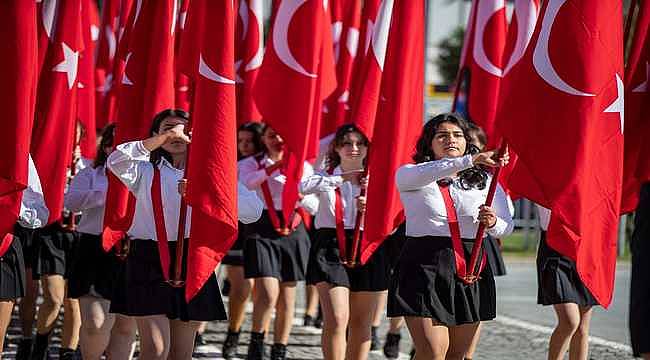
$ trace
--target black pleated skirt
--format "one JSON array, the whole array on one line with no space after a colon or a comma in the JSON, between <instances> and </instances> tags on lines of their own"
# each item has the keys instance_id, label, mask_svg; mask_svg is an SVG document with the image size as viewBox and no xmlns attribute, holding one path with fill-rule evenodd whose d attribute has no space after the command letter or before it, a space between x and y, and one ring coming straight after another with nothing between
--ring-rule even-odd
<instances>
[{"instance_id":1,"label":"black pleated skirt","mask_svg":"<svg viewBox=\"0 0 650 360\"><path fill-rule=\"evenodd\" d=\"M506 275L506 267L503 259L501 250L497 239L489 235L484 238L484 248L486 252L487 263L490 267L494 276L502 276Z\"/></svg>"},{"instance_id":2,"label":"black pleated skirt","mask_svg":"<svg viewBox=\"0 0 650 360\"><path fill-rule=\"evenodd\" d=\"M641 189L640 196L640 200L634 218L634 231L630 241L631 256L631 276L630 293L629 320L630 338L634 356L638 357L644 353L650 353L650 183L646 183Z\"/></svg>"},{"instance_id":3,"label":"black pleated skirt","mask_svg":"<svg viewBox=\"0 0 650 360\"><path fill-rule=\"evenodd\" d=\"M38 235L39 229L31 229L23 227L18 224L14 225L14 235L20 239L24 261L25 268L32 269L36 259L37 249L36 247L38 239L39 233Z\"/></svg>"},{"instance_id":4,"label":"black pleated skirt","mask_svg":"<svg viewBox=\"0 0 650 360\"><path fill-rule=\"evenodd\" d=\"M160 262L157 241L135 239L130 242L130 250L123 269L118 275L112 297L110 312L130 316L166 315L170 319L178 319L184 321L204 321L223 320L227 318L215 274L213 273L200 291L188 304L185 300L185 287L175 288L169 285L164 279ZM176 250L176 242L169 242L170 256L171 261L169 274L174 274L174 262ZM186 264L187 254L187 247L186 245L184 257Z\"/></svg>"},{"instance_id":5,"label":"black pleated skirt","mask_svg":"<svg viewBox=\"0 0 650 360\"><path fill-rule=\"evenodd\" d=\"M243 250L245 242L247 236L249 231L246 224L239 222L238 225L238 236L235 242L231 248L221 261L222 264L232 266L244 266L244 261Z\"/></svg>"},{"instance_id":6,"label":"black pleated skirt","mask_svg":"<svg viewBox=\"0 0 650 360\"><path fill-rule=\"evenodd\" d=\"M105 252L103 248L101 235L96 235L79 233L78 255L70 273L68 281L68 296L71 298L77 298L88 295L101 297L110 301L116 279L116 275L124 265L124 262L118 259L115 255L113 249L109 252Z\"/></svg>"},{"instance_id":7,"label":"black pleated skirt","mask_svg":"<svg viewBox=\"0 0 650 360\"><path fill-rule=\"evenodd\" d=\"M250 232L245 242L244 253L244 272L246 278L274 277L281 282L305 281L310 248L310 240L303 222L288 236L281 236L273 229L267 210L264 211L259 221L249 226ZM281 219L281 211L278 215Z\"/></svg>"},{"instance_id":8,"label":"black pleated skirt","mask_svg":"<svg viewBox=\"0 0 650 360\"><path fill-rule=\"evenodd\" d=\"M15 300L24 296L26 285L25 264L21 240L20 242L21 231L17 229L14 233L15 238L5 253L0 259L0 300Z\"/></svg>"},{"instance_id":9,"label":"black pleated skirt","mask_svg":"<svg viewBox=\"0 0 650 360\"><path fill-rule=\"evenodd\" d=\"M307 283L313 285L323 282L336 286L342 286L348 288L353 292L369 291L373 292L388 290L388 263L385 254L385 249L382 245L376 250L365 265L354 268L345 267L341 262L339 248L335 229L323 228L316 231L310 254L307 275ZM353 235L353 230L346 230L346 236L350 242Z\"/></svg>"},{"instance_id":10,"label":"black pleated skirt","mask_svg":"<svg viewBox=\"0 0 650 360\"><path fill-rule=\"evenodd\" d=\"M65 230L58 222L49 225L39 230L35 248L35 256L33 268L33 275L34 279L39 279L44 275L61 275L65 278L68 279L77 257L78 233Z\"/></svg>"},{"instance_id":11,"label":"black pleated skirt","mask_svg":"<svg viewBox=\"0 0 650 360\"><path fill-rule=\"evenodd\" d=\"M491 320L496 317L496 289L493 275L490 267L486 266L480 275L480 280L470 285L466 284L456 276L455 259L451 238L445 237L427 236L423 237L408 237L397 264L391 277L388 298L388 317L404 316L429 318L448 326L453 326L481 321ZM470 259L473 240L462 239L467 261Z\"/></svg>"},{"instance_id":12,"label":"black pleated skirt","mask_svg":"<svg viewBox=\"0 0 650 360\"><path fill-rule=\"evenodd\" d=\"M546 232L542 231L539 244L537 258L538 288L538 304L549 305L567 303L574 303L580 306L591 306L598 305L598 303L579 277L574 261L562 255L549 247L546 241Z\"/></svg>"}]
</instances>

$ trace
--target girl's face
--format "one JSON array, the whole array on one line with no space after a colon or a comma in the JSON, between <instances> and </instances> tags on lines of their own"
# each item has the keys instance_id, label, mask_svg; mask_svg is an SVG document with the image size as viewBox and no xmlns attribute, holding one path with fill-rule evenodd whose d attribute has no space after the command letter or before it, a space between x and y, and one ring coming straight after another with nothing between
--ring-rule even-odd
<instances>
[{"instance_id":1,"label":"girl's face","mask_svg":"<svg viewBox=\"0 0 650 360\"><path fill-rule=\"evenodd\" d=\"M444 158L453 158L462 156L465 152L467 144L464 135L463 130L455 124L449 122L445 122L440 124L434 136L431 144L431 148L434 154L436 160Z\"/></svg>"},{"instance_id":2,"label":"girl's face","mask_svg":"<svg viewBox=\"0 0 650 360\"><path fill-rule=\"evenodd\" d=\"M362 161L366 158L368 149L362 137L359 133L355 132L351 132L345 135L341 145L336 147L335 150L338 154L342 162L353 161Z\"/></svg>"},{"instance_id":3,"label":"girl's face","mask_svg":"<svg viewBox=\"0 0 650 360\"><path fill-rule=\"evenodd\" d=\"M179 117L167 117L161 122L158 133L159 134L163 133L175 127L175 126L182 125L184 128L187 124L187 120ZM187 150L187 144L180 140L175 140L173 141L164 143L162 146L163 149L173 155L184 154Z\"/></svg>"},{"instance_id":4,"label":"girl's face","mask_svg":"<svg viewBox=\"0 0 650 360\"><path fill-rule=\"evenodd\" d=\"M255 145L253 140L255 135L249 131L243 130L242 131L238 131L237 140L238 151L242 157L246 157L254 154L256 150Z\"/></svg>"},{"instance_id":5,"label":"girl's face","mask_svg":"<svg viewBox=\"0 0 650 360\"><path fill-rule=\"evenodd\" d=\"M284 142L281 136L277 133L276 133L274 129L267 127L262 137L262 141L266 147L270 152L277 153L281 152L283 149Z\"/></svg>"}]
</instances>

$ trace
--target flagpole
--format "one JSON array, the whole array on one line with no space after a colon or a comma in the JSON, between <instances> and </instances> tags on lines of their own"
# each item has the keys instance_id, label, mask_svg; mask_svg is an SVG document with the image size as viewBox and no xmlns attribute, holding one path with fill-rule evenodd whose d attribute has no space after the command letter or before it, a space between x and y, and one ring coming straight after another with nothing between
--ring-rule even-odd
<instances>
[{"instance_id":1,"label":"flagpole","mask_svg":"<svg viewBox=\"0 0 650 360\"><path fill-rule=\"evenodd\" d=\"M360 247L361 235L361 227L365 222L365 218L366 210L357 209L357 213L356 217L354 230L352 242L352 247L350 256L346 259L344 265L350 267L354 267L358 266L362 262L357 261L358 253ZM365 185L367 186L361 188L359 197L367 197L367 188L369 184ZM369 166L366 163L362 177L367 178ZM370 157L370 150L367 151L366 158L369 159Z\"/></svg>"},{"instance_id":2,"label":"flagpole","mask_svg":"<svg viewBox=\"0 0 650 360\"><path fill-rule=\"evenodd\" d=\"M626 17L624 32L624 49L628 48L627 47L628 42L631 30L634 14L638 6L638 0L632 0Z\"/></svg>"}]
</instances>

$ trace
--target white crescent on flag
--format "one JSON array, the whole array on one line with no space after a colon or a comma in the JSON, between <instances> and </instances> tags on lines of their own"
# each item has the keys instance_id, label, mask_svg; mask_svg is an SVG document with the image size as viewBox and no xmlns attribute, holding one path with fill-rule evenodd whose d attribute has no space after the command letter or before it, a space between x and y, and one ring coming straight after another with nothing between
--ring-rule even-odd
<instances>
[{"instance_id":1,"label":"white crescent on flag","mask_svg":"<svg viewBox=\"0 0 650 360\"><path fill-rule=\"evenodd\" d=\"M388 39L393 10L394 0L383 0L374 25L373 33L371 42L374 54L381 70L383 71L386 53Z\"/></svg>"},{"instance_id":2,"label":"white crescent on flag","mask_svg":"<svg viewBox=\"0 0 650 360\"><path fill-rule=\"evenodd\" d=\"M515 0L515 6L514 10L517 18L517 37L513 51L507 64L503 71L503 76L505 76L512 68L524 55L534 33L537 18L539 14L539 7L533 0Z\"/></svg>"},{"instance_id":3,"label":"white crescent on flag","mask_svg":"<svg viewBox=\"0 0 650 360\"><path fill-rule=\"evenodd\" d=\"M312 78L317 78L316 74L308 73L301 64L296 60L291 51L288 42L288 32L290 23L295 13L307 0L290 0L288 1L282 1L277 11L275 23L273 29L273 41L274 49L280 61L293 70L299 73Z\"/></svg>"},{"instance_id":4,"label":"white crescent on flag","mask_svg":"<svg viewBox=\"0 0 650 360\"><path fill-rule=\"evenodd\" d=\"M477 27L474 33L473 50L473 55L476 62L483 70L495 76L500 77L503 75L502 69L492 63L486 53L482 37L485 32L485 29L492 16L501 10L505 8L505 0L498 0L496 1L479 1L476 22ZM479 40L476 36L482 36Z\"/></svg>"},{"instance_id":5,"label":"white crescent on flag","mask_svg":"<svg viewBox=\"0 0 650 360\"><path fill-rule=\"evenodd\" d=\"M208 79L216 82L230 85L231 84L235 84L235 81L221 75L212 70L203 59L202 54L200 54L199 63L199 74Z\"/></svg>"}]
</instances>

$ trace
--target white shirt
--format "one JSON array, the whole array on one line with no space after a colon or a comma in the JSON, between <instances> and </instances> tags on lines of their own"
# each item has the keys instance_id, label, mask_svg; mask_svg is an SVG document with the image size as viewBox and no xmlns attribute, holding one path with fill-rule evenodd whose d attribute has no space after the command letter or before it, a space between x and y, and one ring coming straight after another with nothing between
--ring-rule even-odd
<instances>
[{"instance_id":1,"label":"white shirt","mask_svg":"<svg viewBox=\"0 0 650 360\"><path fill-rule=\"evenodd\" d=\"M242 183L238 182L238 220L245 224L249 224L258 220L261 216L264 208L264 204L254 191L248 190Z\"/></svg>"},{"instance_id":2,"label":"white shirt","mask_svg":"<svg viewBox=\"0 0 650 360\"><path fill-rule=\"evenodd\" d=\"M82 212L81 219L77 228L78 232L96 235L100 235L103 229L103 225L105 205L105 201L108 185L108 180L105 166L101 166L96 168L90 167L85 168L75 175L71 182L67 192L64 198L64 207L74 212Z\"/></svg>"},{"instance_id":3,"label":"white shirt","mask_svg":"<svg viewBox=\"0 0 650 360\"><path fill-rule=\"evenodd\" d=\"M134 218L130 228L127 232L132 238L157 240L151 192L151 188L154 174L153 164L149 161L150 151L146 149L141 140L118 145L114 151L108 156L107 166L136 197L136 202ZM161 196L163 204L163 212L168 241L177 241L181 197L178 191L178 181L184 177L184 171L173 167L168 161L162 158L158 166L161 178ZM188 237L191 224L191 207L188 205L184 237Z\"/></svg>"},{"instance_id":4,"label":"white shirt","mask_svg":"<svg viewBox=\"0 0 650 360\"><path fill-rule=\"evenodd\" d=\"M28 181L27 188L23 190L23 193L18 221L19 225L26 228L33 229L40 228L46 225L49 217L49 211L46 205L39 176L32 158L29 154L28 161Z\"/></svg>"},{"instance_id":5,"label":"white shirt","mask_svg":"<svg viewBox=\"0 0 650 360\"><path fill-rule=\"evenodd\" d=\"M336 228L335 209L335 199L336 201L335 189L340 187L341 196L341 200L343 207L343 218L344 228L349 229L354 229L356 221L357 209L357 198L360 194L360 186L344 180L340 175L342 171L340 167L336 167L332 175L325 173L319 173L312 175L300 183L300 192L304 194L317 194L319 201L318 210L315 215L315 228Z\"/></svg>"},{"instance_id":6,"label":"white shirt","mask_svg":"<svg viewBox=\"0 0 650 360\"><path fill-rule=\"evenodd\" d=\"M238 165L239 173L239 179L248 189L256 191L260 199L264 199L260 185L267 180L272 197L274 206L276 210L282 210L282 194L284 186L286 182L286 176L282 174L278 168L271 175L267 175L265 168L260 169L257 161L255 157L251 156L239 161ZM305 195L302 200L299 200L296 205L304 208L311 214L315 214L318 209L318 198L314 195ZM304 180L313 174L313 168L308 162L304 162L302 180ZM261 161L264 167L272 166L275 162L265 155ZM263 208L267 208L266 203Z\"/></svg>"},{"instance_id":7,"label":"white shirt","mask_svg":"<svg viewBox=\"0 0 650 360\"><path fill-rule=\"evenodd\" d=\"M551 210L544 207L540 205L536 204L536 206L538 210L538 215L541 229L547 232L550 221L551 214Z\"/></svg>"},{"instance_id":8,"label":"white shirt","mask_svg":"<svg viewBox=\"0 0 650 360\"><path fill-rule=\"evenodd\" d=\"M473 166L470 154L462 157L438 160L417 164L408 164L399 168L396 175L396 182L405 211L406 219L406 235L411 236L450 236L446 208L442 195L436 181L452 176L456 173ZM462 238L469 239L475 238L479 223L477 219L480 206L484 204L487 196L488 187L482 190L475 189L469 190L463 190L454 183L448 187L455 206ZM511 233L513 228L513 222L509 211L505 193L501 187L498 185L492 207L497 217L496 225L491 228L486 229L487 233L495 237L500 237Z\"/></svg>"}]
</instances>

